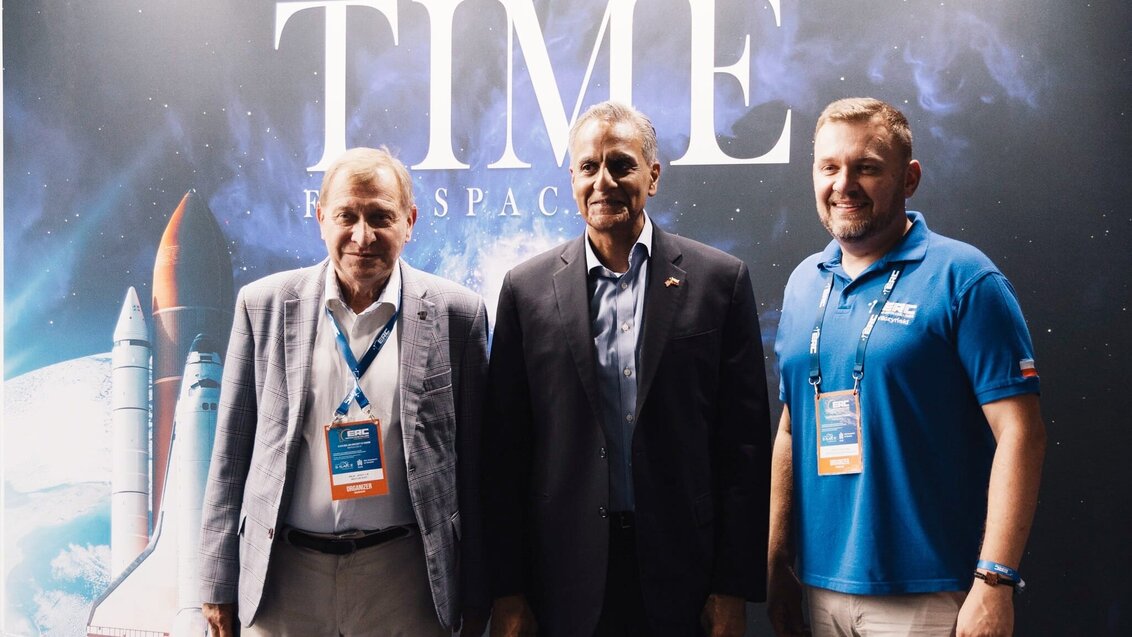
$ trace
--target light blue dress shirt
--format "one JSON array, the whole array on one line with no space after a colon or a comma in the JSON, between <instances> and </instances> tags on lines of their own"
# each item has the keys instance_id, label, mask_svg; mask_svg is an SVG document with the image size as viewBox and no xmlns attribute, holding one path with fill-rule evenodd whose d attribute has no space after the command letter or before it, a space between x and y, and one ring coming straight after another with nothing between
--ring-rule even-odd
<instances>
[{"instance_id":1,"label":"light blue dress shirt","mask_svg":"<svg viewBox=\"0 0 1132 637\"><path fill-rule=\"evenodd\" d=\"M645 213L645 224L630 253L628 271L617 274L601 264L587 237L585 245L590 297L590 314L603 422L607 445L602 451L608 459L610 474L610 509L614 511L633 511L635 506L632 476L632 439L636 422L637 380L640 356L640 337L644 310L648 263L653 235L653 225Z\"/></svg>"}]
</instances>

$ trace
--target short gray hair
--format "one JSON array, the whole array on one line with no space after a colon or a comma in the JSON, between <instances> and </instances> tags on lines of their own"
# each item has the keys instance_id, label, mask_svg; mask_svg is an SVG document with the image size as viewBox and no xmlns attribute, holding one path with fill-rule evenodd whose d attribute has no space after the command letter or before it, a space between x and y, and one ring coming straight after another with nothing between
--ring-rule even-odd
<instances>
[{"instance_id":1,"label":"short gray hair","mask_svg":"<svg viewBox=\"0 0 1132 637\"><path fill-rule=\"evenodd\" d=\"M655 128L648 117L633 107L619 102L609 100L589 107L575 122L569 133L569 144L571 148L579 132L583 125L592 120L601 120L612 124L624 122L630 124L635 130L636 136L640 141L645 161L650 165L657 162L657 140Z\"/></svg>"}]
</instances>

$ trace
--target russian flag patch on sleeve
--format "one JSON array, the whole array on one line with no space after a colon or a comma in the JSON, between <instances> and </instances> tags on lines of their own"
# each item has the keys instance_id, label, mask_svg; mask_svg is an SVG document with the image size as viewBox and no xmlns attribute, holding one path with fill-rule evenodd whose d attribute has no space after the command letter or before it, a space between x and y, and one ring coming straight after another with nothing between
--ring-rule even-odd
<instances>
[{"instance_id":1,"label":"russian flag patch on sleeve","mask_svg":"<svg viewBox=\"0 0 1132 637\"><path fill-rule=\"evenodd\" d=\"M1019 361L1019 365L1021 373L1024 378L1034 378L1038 377L1038 372L1035 363L1033 359L1023 359Z\"/></svg>"}]
</instances>

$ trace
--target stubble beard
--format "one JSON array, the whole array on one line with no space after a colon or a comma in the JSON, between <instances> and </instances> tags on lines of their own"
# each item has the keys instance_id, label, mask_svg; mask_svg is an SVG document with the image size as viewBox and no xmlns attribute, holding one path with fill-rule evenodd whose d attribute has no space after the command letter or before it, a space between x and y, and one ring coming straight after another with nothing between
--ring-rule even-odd
<instances>
[{"instance_id":1,"label":"stubble beard","mask_svg":"<svg viewBox=\"0 0 1132 637\"><path fill-rule=\"evenodd\" d=\"M831 214L827 213L822 216L822 222L827 231L837 240L851 242L860 240L868 237L871 232L873 226L871 218L852 221L840 221L834 222Z\"/></svg>"},{"instance_id":2,"label":"stubble beard","mask_svg":"<svg viewBox=\"0 0 1132 637\"><path fill-rule=\"evenodd\" d=\"M874 213L865 217L849 220L841 219L835 220L833 211L834 205L827 203L820 216L822 224L831 235L839 241L850 243L862 241L873 237L891 224L898 213L898 209L894 208L892 212L882 216Z\"/></svg>"}]
</instances>

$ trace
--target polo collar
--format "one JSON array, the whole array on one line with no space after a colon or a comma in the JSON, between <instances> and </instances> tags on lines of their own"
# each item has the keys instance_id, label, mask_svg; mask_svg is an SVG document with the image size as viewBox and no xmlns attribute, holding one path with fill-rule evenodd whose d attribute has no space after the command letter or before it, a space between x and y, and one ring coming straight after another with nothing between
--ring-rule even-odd
<instances>
[{"instance_id":1,"label":"polo collar","mask_svg":"<svg viewBox=\"0 0 1132 637\"><path fill-rule=\"evenodd\" d=\"M891 264L899 262L914 262L921 261L925 258L930 237L930 232L922 213L915 211L907 211L907 217L912 222L912 226L892 249L866 270L886 268ZM841 266L842 256L842 249L836 240L831 240L821 254L821 258L818 264L819 269L828 271Z\"/></svg>"}]
</instances>

